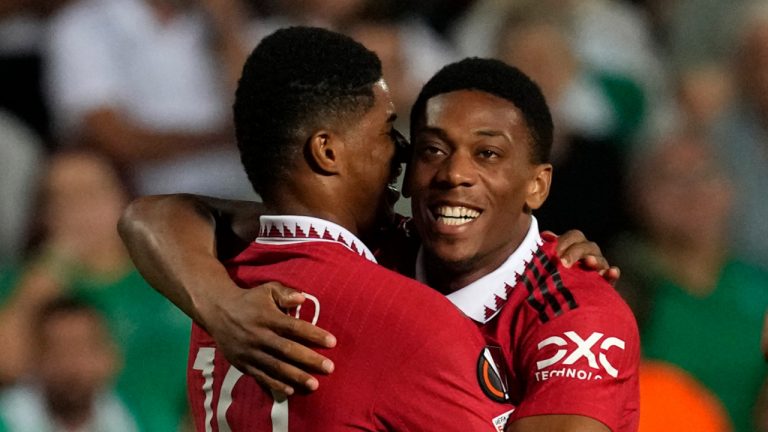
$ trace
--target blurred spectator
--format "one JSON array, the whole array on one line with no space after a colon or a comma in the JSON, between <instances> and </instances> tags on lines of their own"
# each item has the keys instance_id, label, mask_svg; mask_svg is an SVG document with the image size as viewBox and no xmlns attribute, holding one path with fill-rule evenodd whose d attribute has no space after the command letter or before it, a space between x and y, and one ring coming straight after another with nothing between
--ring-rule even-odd
<instances>
[{"instance_id":1,"label":"blurred spectator","mask_svg":"<svg viewBox=\"0 0 768 432\"><path fill-rule=\"evenodd\" d=\"M745 10L741 28L741 36L735 49L736 57L735 79L737 93L734 101L714 128L713 140L734 183L737 192L730 234L732 250L743 259L760 265L768 269L768 202L765 195L768 190L768 3L760 2Z\"/></svg>"},{"instance_id":2,"label":"blurred spectator","mask_svg":"<svg viewBox=\"0 0 768 432\"><path fill-rule=\"evenodd\" d=\"M643 120L643 98L641 90L629 80L590 70L575 57L567 35L565 18L551 11L540 9L537 1L513 8L500 32L497 57L523 70L539 84L550 105L555 126L555 140L552 151L552 162L555 168L550 196L544 206L536 213L542 228L560 232L567 229L576 228L583 230L589 238L603 245L610 243L618 233L625 229L627 220L623 199L623 183L625 147Z\"/></svg>"},{"instance_id":3,"label":"blurred spectator","mask_svg":"<svg viewBox=\"0 0 768 432\"><path fill-rule=\"evenodd\" d=\"M14 116L0 108L0 158L0 222L0 268L10 264L20 259L21 246L30 213L31 203L29 199L36 187L38 168L42 158L42 146L37 135Z\"/></svg>"},{"instance_id":4,"label":"blurred spectator","mask_svg":"<svg viewBox=\"0 0 768 432\"><path fill-rule=\"evenodd\" d=\"M663 68L650 35L650 29L642 10L619 0L539 0L535 5L542 14L557 14L566 16L570 30L569 35L576 56L591 68L622 75L655 89L663 75ZM452 39L463 56L494 56L494 40L504 26L504 20L510 10L530 2L530 0L476 0L455 24L450 32Z\"/></svg>"},{"instance_id":5,"label":"blurred spectator","mask_svg":"<svg viewBox=\"0 0 768 432\"><path fill-rule=\"evenodd\" d=\"M768 367L762 359L759 343L763 314L768 306L768 272L734 257L728 245L727 225L732 209L733 188L713 150L700 135L687 133L671 136L639 155L633 164L631 191L642 231L636 238L629 238L611 255L623 270L619 287L635 311L640 329L643 353L646 358L666 361L684 369L718 397L727 411L736 432L757 432L756 415L766 407L758 407L759 394L768 374Z\"/></svg>"},{"instance_id":6,"label":"blurred spectator","mask_svg":"<svg viewBox=\"0 0 768 432\"><path fill-rule=\"evenodd\" d=\"M69 0L5 0L0 3L0 110L5 110L21 121L39 136L43 145L50 149L54 147L50 127L50 117L49 108L44 96L43 79L43 47L47 20L51 13Z\"/></svg>"},{"instance_id":7,"label":"blurred spectator","mask_svg":"<svg viewBox=\"0 0 768 432\"><path fill-rule=\"evenodd\" d=\"M42 192L37 213L40 218L38 240L27 261L16 270L16 276L11 278L11 292L0 309L0 343L3 347L3 354L0 358L0 376L7 384L29 373L32 356L31 336L33 319L44 303L65 293L85 300L99 309L107 320L125 358L125 365L117 380L117 390L144 431L175 431L187 412L185 389L185 370L178 365L186 363L190 322L179 310L149 287L132 265L116 231L116 223L128 199L127 193L116 172L107 160L89 152L73 150L52 156L41 185Z\"/></svg>"},{"instance_id":8,"label":"blurred spectator","mask_svg":"<svg viewBox=\"0 0 768 432\"><path fill-rule=\"evenodd\" d=\"M247 15L237 0L74 0L54 15L51 21L46 56L51 105L58 132L66 142L84 142L102 151L130 168L140 194L184 191L235 197L251 196L253 192L241 170L230 119L230 107L235 83L248 49L243 43Z\"/></svg>"},{"instance_id":9,"label":"blurred spectator","mask_svg":"<svg viewBox=\"0 0 768 432\"><path fill-rule=\"evenodd\" d=\"M552 107L556 128L566 134L575 134L586 138L609 139L617 140L617 144L627 143L640 128L644 117L644 95L639 86L625 77L594 69L580 60L574 52L569 34L567 17L554 11L542 9L538 2L520 2L519 6L512 8L498 35L496 56L505 61L520 68L537 81Z\"/></svg>"},{"instance_id":10,"label":"blurred spectator","mask_svg":"<svg viewBox=\"0 0 768 432\"><path fill-rule=\"evenodd\" d=\"M724 64L712 63L689 68L681 71L677 74L678 78L676 85L676 101L682 117L680 121L693 129L703 131L709 130L723 113L726 108L730 105L734 90L730 70Z\"/></svg>"},{"instance_id":11,"label":"blurred spectator","mask_svg":"<svg viewBox=\"0 0 768 432\"><path fill-rule=\"evenodd\" d=\"M268 28L258 30L260 34L260 39L280 27L292 25L303 25L335 29L337 30L350 24L356 20L365 9L367 0L339 0L331 2L324 0L282 0L275 3L276 9L267 19L260 23Z\"/></svg>"},{"instance_id":12,"label":"blurred spectator","mask_svg":"<svg viewBox=\"0 0 768 432\"><path fill-rule=\"evenodd\" d=\"M44 305L35 319L32 343L35 347L29 381L4 391L0 396L0 412L11 432L42 432L71 431L94 432L133 432L137 430L135 423L122 403L112 390L114 374L119 370L120 361L114 342L111 338L103 317L93 308L82 302L61 298Z\"/></svg>"},{"instance_id":13,"label":"blurred spectator","mask_svg":"<svg viewBox=\"0 0 768 432\"><path fill-rule=\"evenodd\" d=\"M395 71L393 64L394 57L384 58L395 48L403 57L405 65L406 85L415 85L415 88L399 89L393 83L389 83L394 95L405 95L409 91L413 92L408 99L414 100L420 87L445 64L457 60L457 55L452 46L447 43L429 26L410 10L402 1L358 0L345 0L330 2L323 0L291 0L282 2L280 9L275 15L258 19L252 27L253 40L257 41L281 27L293 25L309 25L323 27L350 34L355 37L365 38L369 44L375 44L368 49L379 48L382 52L382 60L386 67L389 62L389 72ZM410 109L410 105L397 107L401 117L406 117ZM385 69L384 78L390 80Z\"/></svg>"},{"instance_id":14,"label":"blurred spectator","mask_svg":"<svg viewBox=\"0 0 768 432\"><path fill-rule=\"evenodd\" d=\"M733 49L733 41L744 17L739 15L746 5L757 2L753 0L732 0L725 2L718 0L654 0L651 6L660 23L657 38L667 55L668 67L675 70L695 69L708 64L727 62Z\"/></svg>"},{"instance_id":15,"label":"blurred spectator","mask_svg":"<svg viewBox=\"0 0 768 432\"><path fill-rule=\"evenodd\" d=\"M18 260L27 219L29 215L30 197L36 185L39 164L44 156L44 151L54 146L50 135L49 112L43 95L42 72L42 44L45 32L45 21L50 12L67 0L5 0L0 3L0 222L0 268Z\"/></svg>"},{"instance_id":16,"label":"blurred spectator","mask_svg":"<svg viewBox=\"0 0 768 432\"><path fill-rule=\"evenodd\" d=\"M453 24L455 20L462 16L470 6L471 7L477 0L396 0L388 0L407 4L409 8L416 10L418 14L422 16L431 27L441 34L445 34L449 27Z\"/></svg>"},{"instance_id":17,"label":"blurred spectator","mask_svg":"<svg viewBox=\"0 0 768 432\"><path fill-rule=\"evenodd\" d=\"M666 82L666 71L651 33L651 27L648 17L644 11L629 3L618 0L568 0L567 2L573 13L574 41L575 50L584 63L597 70L624 76L640 84L652 106L665 103L662 93L667 91ZM555 5L561 3L556 0Z\"/></svg>"}]
</instances>

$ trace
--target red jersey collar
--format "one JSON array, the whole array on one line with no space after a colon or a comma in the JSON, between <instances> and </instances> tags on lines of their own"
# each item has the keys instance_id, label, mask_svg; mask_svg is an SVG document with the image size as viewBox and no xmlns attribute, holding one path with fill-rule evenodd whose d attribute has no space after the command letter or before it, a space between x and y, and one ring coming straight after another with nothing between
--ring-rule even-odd
<instances>
[{"instance_id":1,"label":"red jersey collar","mask_svg":"<svg viewBox=\"0 0 768 432\"><path fill-rule=\"evenodd\" d=\"M448 295L447 298L467 316L480 323L485 323L491 320L498 312L506 301L512 289L536 250L543 244L538 228L537 219L531 215L531 224L525 237L516 250L495 270L474 282ZM419 250L417 258L415 274L418 281L426 284L427 280L423 260L423 245Z\"/></svg>"},{"instance_id":2,"label":"red jersey collar","mask_svg":"<svg viewBox=\"0 0 768 432\"><path fill-rule=\"evenodd\" d=\"M332 222L314 217L287 215L277 216L260 216L260 233L254 242L264 244L289 244L307 242L329 242L341 244L350 250L375 263L376 260L371 252L356 236L346 229Z\"/></svg>"}]
</instances>

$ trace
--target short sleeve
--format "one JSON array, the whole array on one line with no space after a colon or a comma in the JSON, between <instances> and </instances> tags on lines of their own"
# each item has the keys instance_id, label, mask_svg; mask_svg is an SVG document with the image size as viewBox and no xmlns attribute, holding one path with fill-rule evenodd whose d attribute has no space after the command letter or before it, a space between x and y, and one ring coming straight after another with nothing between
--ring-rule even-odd
<instances>
[{"instance_id":1,"label":"short sleeve","mask_svg":"<svg viewBox=\"0 0 768 432\"><path fill-rule=\"evenodd\" d=\"M614 431L633 430L638 415L639 395L638 372L640 352L638 330L633 314L612 288L606 284L588 282L571 284L572 292L579 306L543 323L534 313L528 317L527 331L516 346L519 354L512 359L516 374L525 384L521 402L513 415L513 419L536 415L553 414L567 414L588 416L602 422Z\"/></svg>"}]
</instances>

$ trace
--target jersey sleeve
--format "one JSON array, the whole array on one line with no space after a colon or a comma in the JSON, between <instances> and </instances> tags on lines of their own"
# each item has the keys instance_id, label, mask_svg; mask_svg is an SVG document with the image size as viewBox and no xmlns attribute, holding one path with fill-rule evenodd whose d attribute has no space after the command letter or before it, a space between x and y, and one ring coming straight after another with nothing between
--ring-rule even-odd
<instances>
[{"instance_id":1,"label":"jersey sleeve","mask_svg":"<svg viewBox=\"0 0 768 432\"><path fill-rule=\"evenodd\" d=\"M599 421L614 431L634 430L638 416L639 396L638 372L640 352L638 330L633 314L612 287L596 276L592 278L564 280L570 287L576 307L552 319L543 320L532 309L525 312L526 331L517 338L517 355L512 357L515 373L524 383L522 399L511 420L529 416L551 414L582 415Z\"/></svg>"},{"instance_id":2,"label":"jersey sleeve","mask_svg":"<svg viewBox=\"0 0 768 432\"><path fill-rule=\"evenodd\" d=\"M479 380L483 378L478 372L478 366L483 367L485 343L476 328L465 319L458 316L456 322L442 322L442 329L397 365L393 365L391 373L381 387L375 406L377 422L382 430L416 431L434 430L463 432L470 431L491 431L502 432L513 406L493 399L483 391Z\"/></svg>"}]
</instances>

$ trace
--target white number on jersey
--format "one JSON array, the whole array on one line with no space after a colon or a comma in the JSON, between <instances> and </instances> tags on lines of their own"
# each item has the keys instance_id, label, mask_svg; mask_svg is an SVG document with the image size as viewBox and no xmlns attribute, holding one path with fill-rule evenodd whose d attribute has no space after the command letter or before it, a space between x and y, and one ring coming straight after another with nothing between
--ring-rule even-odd
<instances>
[{"instance_id":1,"label":"white number on jersey","mask_svg":"<svg viewBox=\"0 0 768 432\"><path fill-rule=\"evenodd\" d=\"M231 428L226 419L226 414L232 403L232 393L236 384L244 374L231 365L228 369L221 388L216 410L216 419L213 418L214 370L215 348L211 347L201 347L198 351L192 369L201 371L204 381L201 389L204 393L205 432L213 432L214 420L219 432L231 432ZM272 426L272 432L288 432L288 399L284 396L278 395L273 392L272 396L274 401L271 412Z\"/></svg>"}]
</instances>

